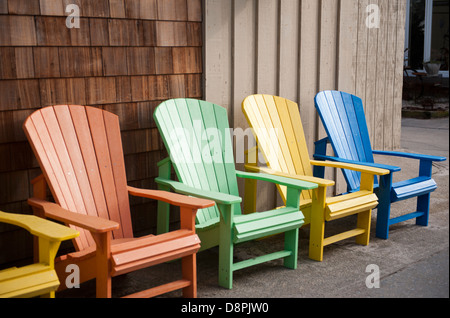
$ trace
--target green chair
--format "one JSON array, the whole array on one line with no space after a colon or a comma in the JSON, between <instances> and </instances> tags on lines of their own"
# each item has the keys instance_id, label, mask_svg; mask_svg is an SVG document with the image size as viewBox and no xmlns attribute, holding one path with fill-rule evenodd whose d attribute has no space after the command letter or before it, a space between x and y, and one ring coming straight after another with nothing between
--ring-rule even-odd
<instances>
[{"instance_id":1,"label":"green chair","mask_svg":"<svg viewBox=\"0 0 450 318\"><path fill-rule=\"evenodd\" d=\"M299 208L301 191L316 188L317 184L269 175L236 171L234 161L232 145L226 109L217 105L204 101L189 99L173 99L162 103L155 111L154 117L169 155L170 156L159 163L159 177L155 179L161 190L172 190L178 193L212 200L216 202L215 206L198 211L196 219L196 231L201 241L201 251L219 245L219 286L231 289L234 271L275 259L283 258L285 267L295 269L297 265L298 245L298 229L304 224L304 217ZM271 182L280 185L287 186L286 206L280 209L243 215L240 206L242 200L238 191L237 177ZM233 262L233 252L236 244L284 232L285 241L283 250L251 259ZM169 205L158 202L158 233L169 231ZM178 182L170 179L173 166Z\"/></svg>"}]
</instances>

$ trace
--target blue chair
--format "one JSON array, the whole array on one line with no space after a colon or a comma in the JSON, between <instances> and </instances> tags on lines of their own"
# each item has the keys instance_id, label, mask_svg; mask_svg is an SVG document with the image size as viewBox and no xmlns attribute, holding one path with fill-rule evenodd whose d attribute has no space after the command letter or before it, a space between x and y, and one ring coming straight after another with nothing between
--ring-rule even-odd
<instances>
[{"instance_id":1,"label":"blue chair","mask_svg":"<svg viewBox=\"0 0 450 318\"><path fill-rule=\"evenodd\" d=\"M384 239L388 239L390 225L416 218L416 225L427 226L429 217L430 195L437 187L436 182L431 178L433 161L445 161L446 157L440 157L427 155L388 151L377 151L372 149L365 117L362 100L358 97L344 92L334 91L322 91L315 96L315 105L327 134L327 137L315 143L315 153L314 158L320 160L330 160L364 165L388 169L391 173L380 177L379 182L375 179L374 190L380 200L377 210L376 237ZM418 177L394 183L392 177L393 173L402 170L399 167L374 163L373 154L408 158L420 160L419 173ZM417 197L417 211L394 218L390 218L390 211L391 203L412 198ZM360 173L349 170L342 170L347 184L347 191L352 192L359 190L359 183ZM335 153L335 157L326 156L327 142L330 142ZM317 167L314 175L322 178L324 174L323 168Z\"/></svg>"}]
</instances>

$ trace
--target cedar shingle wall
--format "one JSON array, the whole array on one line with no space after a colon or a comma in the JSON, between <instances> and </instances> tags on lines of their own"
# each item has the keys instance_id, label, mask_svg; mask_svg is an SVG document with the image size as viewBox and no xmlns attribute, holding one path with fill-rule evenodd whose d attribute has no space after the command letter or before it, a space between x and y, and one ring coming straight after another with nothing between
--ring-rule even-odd
<instances>
[{"instance_id":1,"label":"cedar shingle wall","mask_svg":"<svg viewBox=\"0 0 450 318\"><path fill-rule=\"evenodd\" d=\"M25 202L31 194L30 180L41 173L21 126L27 116L37 109L47 105L64 104L76 104L97 106L119 115L122 133L128 181L130 185L151 188L156 188L153 180L157 173L156 163L166 155L152 116L155 108L164 99L182 97L202 98L202 17L201 0L0 0L0 210L18 213L32 213ZM0 223L0 264L31 256L30 239L22 231ZM156 205L140 199L132 199L132 213L136 232L146 232L156 219L150 209ZM65 8L69 4L77 4L80 9L80 29L67 29ZM13 249L5 244L12 240L16 242Z\"/></svg>"}]
</instances>

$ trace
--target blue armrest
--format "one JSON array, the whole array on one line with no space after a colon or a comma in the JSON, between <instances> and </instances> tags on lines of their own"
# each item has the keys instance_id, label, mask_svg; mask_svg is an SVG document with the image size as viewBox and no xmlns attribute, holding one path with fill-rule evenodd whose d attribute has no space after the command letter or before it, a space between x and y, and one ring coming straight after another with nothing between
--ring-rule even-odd
<instances>
[{"instance_id":1,"label":"blue armrest","mask_svg":"<svg viewBox=\"0 0 450 318\"><path fill-rule=\"evenodd\" d=\"M385 151L373 150L373 154L383 155L388 156L394 156L408 158L421 160L436 161L445 161L446 159L445 157L441 157L428 155L421 154L407 153L403 152Z\"/></svg>"},{"instance_id":2,"label":"blue armrest","mask_svg":"<svg viewBox=\"0 0 450 318\"><path fill-rule=\"evenodd\" d=\"M400 167L382 164L375 163L371 163L356 161L329 156L315 154L313 158L320 160L327 160L340 162L360 165L379 168L388 170L392 172L396 172L401 171Z\"/></svg>"}]
</instances>

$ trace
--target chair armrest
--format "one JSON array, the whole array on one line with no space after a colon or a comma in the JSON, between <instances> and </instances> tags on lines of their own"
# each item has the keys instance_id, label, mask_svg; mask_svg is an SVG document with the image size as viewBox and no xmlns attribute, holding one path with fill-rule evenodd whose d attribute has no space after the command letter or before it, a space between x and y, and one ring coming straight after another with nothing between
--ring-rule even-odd
<instances>
[{"instance_id":1,"label":"chair armrest","mask_svg":"<svg viewBox=\"0 0 450 318\"><path fill-rule=\"evenodd\" d=\"M75 225L94 233L103 233L118 229L119 228L119 224L113 221L108 220L93 216L90 216L77 213L71 212L54 203L34 198L28 199L28 204L33 207L43 210L44 216L68 224Z\"/></svg>"},{"instance_id":2,"label":"chair armrest","mask_svg":"<svg viewBox=\"0 0 450 318\"><path fill-rule=\"evenodd\" d=\"M389 170L391 172L396 172L401 171L400 167L382 164L375 163L371 163L356 161L346 159L342 159L337 157L328 156L315 154L314 157L316 159L323 160L327 160L335 162L346 163L357 165L362 165L368 167L372 167Z\"/></svg>"},{"instance_id":3,"label":"chair armrest","mask_svg":"<svg viewBox=\"0 0 450 318\"><path fill-rule=\"evenodd\" d=\"M236 196L219 192L207 191L191 187L179 182L158 177L154 180L159 184L171 187L174 191L181 194L194 196L196 197L214 201L220 204L229 204L240 203L243 198Z\"/></svg>"},{"instance_id":4,"label":"chair armrest","mask_svg":"<svg viewBox=\"0 0 450 318\"><path fill-rule=\"evenodd\" d=\"M403 157L406 158L422 160L435 161L444 161L447 159L444 157L435 156L420 154L408 153L404 152L386 151L373 150L373 154L375 154L389 156Z\"/></svg>"},{"instance_id":5,"label":"chair armrest","mask_svg":"<svg viewBox=\"0 0 450 318\"><path fill-rule=\"evenodd\" d=\"M317 184L294 178L282 176L277 174L255 173L248 172L236 171L236 175L242 178L251 179L270 182L276 184L281 185L300 190L308 190L317 188L318 186Z\"/></svg>"},{"instance_id":6,"label":"chair armrest","mask_svg":"<svg viewBox=\"0 0 450 318\"><path fill-rule=\"evenodd\" d=\"M187 207L193 209L201 209L210 207L215 205L214 201L197 198L187 196L169 192L165 191L155 190L141 189L128 186L128 191L130 195L136 196L159 200L170 204L176 206L183 207Z\"/></svg>"},{"instance_id":7,"label":"chair armrest","mask_svg":"<svg viewBox=\"0 0 450 318\"><path fill-rule=\"evenodd\" d=\"M376 167L374 167L358 164L353 164L340 162L322 161L311 160L310 162L312 165L338 168L352 170L360 172L367 173L375 175L385 175L390 173L390 171L389 170Z\"/></svg>"},{"instance_id":8,"label":"chair armrest","mask_svg":"<svg viewBox=\"0 0 450 318\"><path fill-rule=\"evenodd\" d=\"M18 226L25 229L33 235L42 238L46 239L50 241L54 241L59 242L72 239L79 236L79 232L66 226L61 225L39 217L31 215L27 215L8 213L0 211L0 222L11 224Z\"/></svg>"},{"instance_id":9,"label":"chair armrest","mask_svg":"<svg viewBox=\"0 0 450 318\"><path fill-rule=\"evenodd\" d=\"M275 175L288 178L310 182L317 184L320 187L326 187L335 185L335 182L331 180L324 179L311 176L297 175L293 175L282 172L276 171L269 168L253 166L251 165L246 165L245 168L250 171L258 172L262 172L268 174Z\"/></svg>"}]
</instances>

